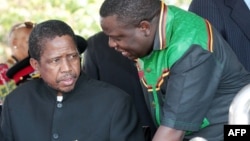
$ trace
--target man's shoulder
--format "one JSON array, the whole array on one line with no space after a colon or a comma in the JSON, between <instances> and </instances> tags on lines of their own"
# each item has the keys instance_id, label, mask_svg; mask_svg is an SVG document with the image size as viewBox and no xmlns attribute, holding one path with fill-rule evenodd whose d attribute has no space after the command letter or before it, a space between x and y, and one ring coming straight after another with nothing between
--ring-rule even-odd
<instances>
[{"instance_id":1,"label":"man's shoulder","mask_svg":"<svg viewBox=\"0 0 250 141\"><path fill-rule=\"evenodd\" d=\"M108 36L106 35L102 32L99 32L91 36L87 39L88 45L88 49L89 47L94 48L103 48L103 46L108 46Z\"/></svg>"},{"instance_id":2,"label":"man's shoulder","mask_svg":"<svg viewBox=\"0 0 250 141\"><path fill-rule=\"evenodd\" d=\"M98 95L103 95L115 98L116 97L125 97L129 96L125 91L109 83L103 81L90 78L89 78L87 83L86 84L86 91L91 92Z\"/></svg>"},{"instance_id":3,"label":"man's shoulder","mask_svg":"<svg viewBox=\"0 0 250 141\"><path fill-rule=\"evenodd\" d=\"M26 94L31 94L31 91L37 91L40 86L41 86L40 83L41 83L39 79L35 79L33 80L27 81L21 84L11 92L10 92L8 96L11 97L17 97L22 96Z\"/></svg>"},{"instance_id":4,"label":"man's shoulder","mask_svg":"<svg viewBox=\"0 0 250 141\"><path fill-rule=\"evenodd\" d=\"M101 31L99 32L98 32L88 38L87 40L94 39L99 39L108 38L108 36L104 34L105 33Z\"/></svg>"}]
</instances>

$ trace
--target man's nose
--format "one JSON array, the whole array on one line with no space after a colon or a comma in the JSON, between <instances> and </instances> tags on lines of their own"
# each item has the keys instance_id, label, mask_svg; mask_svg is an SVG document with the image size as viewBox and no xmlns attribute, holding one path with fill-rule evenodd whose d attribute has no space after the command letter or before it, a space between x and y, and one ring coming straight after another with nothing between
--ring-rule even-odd
<instances>
[{"instance_id":1,"label":"man's nose","mask_svg":"<svg viewBox=\"0 0 250 141\"><path fill-rule=\"evenodd\" d=\"M64 72L70 71L72 67L71 68L71 64L69 60L65 58L62 60L61 67L61 71Z\"/></svg>"},{"instance_id":2,"label":"man's nose","mask_svg":"<svg viewBox=\"0 0 250 141\"><path fill-rule=\"evenodd\" d=\"M110 47L112 48L116 48L117 46L117 44L113 39L109 37L109 42L108 42Z\"/></svg>"}]
</instances>

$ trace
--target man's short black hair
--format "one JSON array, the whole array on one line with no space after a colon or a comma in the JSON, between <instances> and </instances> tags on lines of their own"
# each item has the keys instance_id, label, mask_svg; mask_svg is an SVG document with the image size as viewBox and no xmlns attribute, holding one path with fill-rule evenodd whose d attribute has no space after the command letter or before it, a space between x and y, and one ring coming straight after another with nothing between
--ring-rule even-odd
<instances>
[{"instance_id":1,"label":"man's short black hair","mask_svg":"<svg viewBox=\"0 0 250 141\"><path fill-rule=\"evenodd\" d=\"M42 53L43 53L44 49L44 42L45 44L47 40L51 40L58 36L68 35L69 36L73 38L75 42L75 45L77 45L76 37L73 30L72 29L68 24L62 21L58 20L48 20L46 21L45 21L36 25L34 29L32 31L29 38L29 53L30 57L35 59L39 61Z\"/></svg>"},{"instance_id":2,"label":"man's short black hair","mask_svg":"<svg viewBox=\"0 0 250 141\"><path fill-rule=\"evenodd\" d=\"M101 17L105 17L115 15L117 15L118 19L124 23L125 24L137 25L143 20L151 20L156 14L160 13L161 3L161 1L159 0L105 0L101 6L99 13Z\"/></svg>"}]
</instances>

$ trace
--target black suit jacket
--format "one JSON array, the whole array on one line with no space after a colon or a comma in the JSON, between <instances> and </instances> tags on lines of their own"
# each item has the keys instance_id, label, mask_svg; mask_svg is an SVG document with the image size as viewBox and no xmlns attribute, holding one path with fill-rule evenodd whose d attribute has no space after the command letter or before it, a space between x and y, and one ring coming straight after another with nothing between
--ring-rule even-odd
<instances>
[{"instance_id":1,"label":"black suit jacket","mask_svg":"<svg viewBox=\"0 0 250 141\"><path fill-rule=\"evenodd\" d=\"M57 95L58 91L50 87L41 79L36 79L26 82L19 86L8 95L6 97L3 107L0 132L0 139L1 139L2 132L5 139L0 141L77 141L145 141L141 127L138 121L138 116L134 105L131 100L131 97L123 91L109 84L92 79L89 79L83 72L78 79L73 90L63 94L63 101L57 101Z\"/></svg>"},{"instance_id":2,"label":"black suit jacket","mask_svg":"<svg viewBox=\"0 0 250 141\"><path fill-rule=\"evenodd\" d=\"M137 70L135 66L134 62L123 56L120 53L109 47L108 42L108 38L103 32L99 32L88 39L88 46L84 54L84 69L87 75L93 78L110 83L122 89L132 96L134 100L136 108L139 114L139 117L143 126L150 126L153 134L156 129L150 115L145 102Z\"/></svg>"},{"instance_id":3,"label":"black suit jacket","mask_svg":"<svg viewBox=\"0 0 250 141\"><path fill-rule=\"evenodd\" d=\"M192 0L191 5L190 3L189 11L191 11L209 20L215 28L217 28L224 38L230 45L238 57L241 62L246 68L249 72L250 70L250 35L250 11L244 1L245 0Z\"/></svg>"}]
</instances>

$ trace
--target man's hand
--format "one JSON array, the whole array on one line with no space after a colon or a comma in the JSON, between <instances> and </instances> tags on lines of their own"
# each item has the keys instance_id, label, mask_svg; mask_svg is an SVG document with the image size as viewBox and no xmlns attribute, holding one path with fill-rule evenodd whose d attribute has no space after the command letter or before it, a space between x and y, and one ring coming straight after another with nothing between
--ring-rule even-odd
<instances>
[{"instance_id":1,"label":"man's hand","mask_svg":"<svg viewBox=\"0 0 250 141\"><path fill-rule=\"evenodd\" d=\"M157 130L157 132L156 132L152 141L182 141L185 133L185 131L179 130L178 130L164 126L160 126Z\"/></svg>"}]
</instances>

